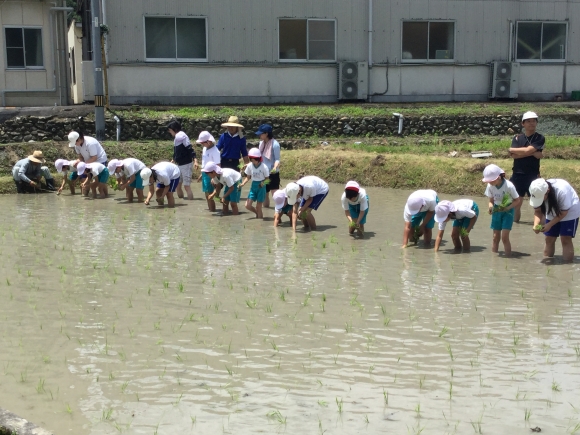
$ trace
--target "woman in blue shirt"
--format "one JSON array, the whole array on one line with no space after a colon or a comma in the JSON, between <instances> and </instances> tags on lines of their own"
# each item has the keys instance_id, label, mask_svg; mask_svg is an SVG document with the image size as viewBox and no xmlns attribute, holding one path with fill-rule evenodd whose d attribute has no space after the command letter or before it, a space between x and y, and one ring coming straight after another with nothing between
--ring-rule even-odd
<instances>
[{"instance_id":1,"label":"woman in blue shirt","mask_svg":"<svg viewBox=\"0 0 580 435\"><path fill-rule=\"evenodd\" d=\"M280 187L280 176L279 172L280 160L280 145L273 137L273 130L271 125L263 123L255 133L260 139L259 149L262 155L263 161L270 171L270 175L269 177L270 183L266 185L266 197L264 203L264 207L269 207L269 197L270 191L273 195Z\"/></svg>"},{"instance_id":2,"label":"woman in blue shirt","mask_svg":"<svg viewBox=\"0 0 580 435\"><path fill-rule=\"evenodd\" d=\"M246 165L249 161L245 138L243 135L243 125L239 124L238 116L231 116L228 120L228 122L222 124L222 127L226 127L228 130L221 135L216 146L221 153L221 168L228 168L240 171L239 165L240 157L242 157Z\"/></svg>"}]
</instances>

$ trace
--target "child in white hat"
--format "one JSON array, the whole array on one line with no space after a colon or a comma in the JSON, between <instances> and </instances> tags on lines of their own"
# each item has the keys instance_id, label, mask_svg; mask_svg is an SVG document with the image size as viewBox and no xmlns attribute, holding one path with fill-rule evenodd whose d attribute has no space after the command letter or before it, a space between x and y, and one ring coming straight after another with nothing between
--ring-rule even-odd
<instances>
[{"instance_id":1,"label":"child in white hat","mask_svg":"<svg viewBox=\"0 0 580 435\"><path fill-rule=\"evenodd\" d=\"M92 197L97 199L97 189L99 193L99 198L104 199L108 197L108 186L109 172L107 167L99 162L95 162L86 164L80 161L77 165L77 170L80 177L88 170L88 176L85 181L81 185L81 189L86 190L88 195L88 189L92 190Z\"/></svg>"},{"instance_id":2,"label":"child in white hat","mask_svg":"<svg viewBox=\"0 0 580 435\"><path fill-rule=\"evenodd\" d=\"M402 248L406 248L410 240L417 242L419 237L423 236L424 246L430 246L432 237L432 230L435 224L434 216L435 214L435 208L439 200L437 193L433 190L419 190L414 192L409 196L404 209L404 218L405 224Z\"/></svg>"},{"instance_id":3,"label":"child in white hat","mask_svg":"<svg viewBox=\"0 0 580 435\"><path fill-rule=\"evenodd\" d=\"M505 179L505 173L501 168L494 164L490 164L483 170L483 182L488 184L484 194L489 198L488 212L492 215L491 225L490 227L493 231L492 248L492 252L498 253L500 238L504 246L505 256L511 256L511 244L509 236L513 225L515 208L519 206L522 200L515 187L510 181Z\"/></svg>"},{"instance_id":4,"label":"child in white hat","mask_svg":"<svg viewBox=\"0 0 580 435\"><path fill-rule=\"evenodd\" d=\"M542 231L545 236L544 256L553 258L555 251L555 244L558 237L560 237L563 251L563 261L572 262L574 258L574 249L572 240L575 236L580 216L580 201L576 192L568 182L562 179L546 179L541 178L533 181L530 186L530 205L535 209L533 230L537 234Z\"/></svg>"},{"instance_id":5,"label":"child in white hat","mask_svg":"<svg viewBox=\"0 0 580 435\"><path fill-rule=\"evenodd\" d=\"M364 237L364 228L369 210L369 199L365 189L361 188L356 181L348 181L345 186L345 190L342 195L341 200L342 206L349 223L349 234L354 234L355 229L361 237Z\"/></svg>"},{"instance_id":6,"label":"child in white hat","mask_svg":"<svg viewBox=\"0 0 580 435\"><path fill-rule=\"evenodd\" d=\"M54 162L58 173L63 173L63 178L62 183L60 187L57 191L57 196L61 193L66 184L68 183L71 195L75 195L75 187L78 177L75 164L76 165L78 161L71 161L63 159L58 159Z\"/></svg>"},{"instance_id":7,"label":"child in white hat","mask_svg":"<svg viewBox=\"0 0 580 435\"><path fill-rule=\"evenodd\" d=\"M233 216L239 214L238 204L241 196L241 185L240 187L241 174L236 170L229 168L222 168L218 166L213 162L209 162L202 170L204 172L214 180L224 186L225 191L221 199L223 206L222 215L229 214L229 205L231 204ZM213 200L217 193L217 190L208 196L208 200Z\"/></svg>"},{"instance_id":8,"label":"child in white hat","mask_svg":"<svg viewBox=\"0 0 580 435\"><path fill-rule=\"evenodd\" d=\"M265 180L269 180L269 168L263 163L261 153L258 148L252 148L248 154L250 161L245 170L246 177L240 186L243 187L250 179L252 180L250 192L245 205L246 209L254 213L258 219L263 219L262 207L266 197L266 185ZM253 202L256 201L256 208L253 207Z\"/></svg>"},{"instance_id":9,"label":"child in white hat","mask_svg":"<svg viewBox=\"0 0 580 435\"><path fill-rule=\"evenodd\" d=\"M199 136L196 142L203 145L202 158L202 168L206 166L209 163L214 163L219 166L221 157L219 151L215 145L215 138L207 131L202 131ZM215 189L212 183L212 179L204 172L202 170L197 182L202 182L202 191L204 192L210 212L215 212L216 208L214 199L208 199L209 195L213 193Z\"/></svg>"},{"instance_id":10,"label":"child in white hat","mask_svg":"<svg viewBox=\"0 0 580 435\"><path fill-rule=\"evenodd\" d=\"M149 192L143 204L148 205L155 192L158 205L164 205L164 197L167 197L168 205L172 209L175 205L175 201L174 194L180 182L181 176L181 168L176 164L169 162L160 162L150 168L145 168L141 170L141 175L144 185L149 185ZM157 188L155 191L155 181Z\"/></svg>"},{"instance_id":11,"label":"child in white hat","mask_svg":"<svg viewBox=\"0 0 580 435\"><path fill-rule=\"evenodd\" d=\"M445 200L438 203L435 209L435 220L438 224L439 230L435 243L435 251L437 252L441 243L446 225L449 220L453 220L452 239L456 252L460 252L463 248L463 252L470 252L470 242L469 235L477 220L479 213L479 209L477 205L473 200L467 199L461 199L452 202Z\"/></svg>"},{"instance_id":12,"label":"child in white hat","mask_svg":"<svg viewBox=\"0 0 580 435\"><path fill-rule=\"evenodd\" d=\"M297 225L297 219L301 220L306 230L316 230L316 220L311 212L318 209L328 194L329 190L328 184L322 179L316 176L307 176L300 179L294 183L290 183L286 186L285 190L288 200L288 204L294 206L292 218L292 227L295 232ZM300 197L300 202L297 201Z\"/></svg>"},{"instance_id":13,"label":"child in white hat","mask_svg":"<svg viewBox=\"0 0 580 435\"><path fill-rule=\"evenodd\" d=\"M114 159L109 162L108 167L110 175L116 174L120 174L123 181L119 185L119 190L123 190L127 189L127 198L128 202L133 202L133 192L136 191L139 203L144 201L143 186L143 180L140 175L140 171L146 167L144 163L137 159L133 158L129 158L121 160Z\"/></svg>"},{"instance_id":14,"label":"child in white hat","mask_svg":"<svg viewBox=\"0 0 580 435\"><path fill-rule=\"evenodd\" d=\"M273 199L275 207L274 227L281 225L281 220L283 215L286 215L292 223L292 214L293 206L288 204L288 199L286 193L284 189L278 190L273 194Z\"/></svg>"}]
</instances>

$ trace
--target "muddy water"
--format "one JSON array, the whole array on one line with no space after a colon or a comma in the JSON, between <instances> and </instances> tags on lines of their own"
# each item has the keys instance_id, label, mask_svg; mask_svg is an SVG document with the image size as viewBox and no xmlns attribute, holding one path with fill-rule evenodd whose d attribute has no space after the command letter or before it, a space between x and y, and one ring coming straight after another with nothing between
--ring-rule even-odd
<instances>
[{"instance_id":1,"label":"muddy water","mask_svg":"<svg viewBox=\"0 0 580 435\"><path fill-rule=\"evenodd\" d=\"M483 214L472 233L473 254L452 255L450 238L439 254L415 247L401 251L402 208L408 192L369 188L371 207L366 241L351 239L339 202L340 186L334 186L317 216L320 232L292 235L287 226L276 230L246 213L239 217L216 217L205 211L205 202L196 200L173 210L150 209L116 200L93 201L64 195L14 196L0 198L1 276L0 405L60 434L276 433L280 432L312 434L397 433L527 433L538 425L546 434L571 432L580 420L580 359L578 265L542 264L542 237L534 235L529 224L516 225L512 235L513 250L523 253L510 260L490 253L489 217ZM531 220L531 210L524 204L524 220ZM481 210L485 210L485 199L478 200Z\"/></svg>"}]
</instances>

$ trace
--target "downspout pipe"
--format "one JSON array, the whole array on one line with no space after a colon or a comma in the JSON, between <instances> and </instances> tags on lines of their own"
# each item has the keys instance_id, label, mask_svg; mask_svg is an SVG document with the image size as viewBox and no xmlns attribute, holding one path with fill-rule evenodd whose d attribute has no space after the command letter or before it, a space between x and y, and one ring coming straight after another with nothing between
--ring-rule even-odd
<instances>
[{"instance_id":1,"label":"downspout pipe","mask_svg":"<svg viewBox=\"0 0 580 435\"><path fill-rule=\"evenodd\" d=\"M369 9L368 13L369 17L368 28L368 77L367 81L368 93L368 102L370 103L372 102L371 72L373 65L373 12L373 0L368 0L368 5Z\"/></svg>"},{"instance_id":2,"label":"downspout pipe","mask_svg":"<svg viewBox=\"0 0 580 435\"><path fill-rule=\"evenodd\" d=\"M117 142L120 142L121 132L121 122L120 118L116 115L112 118L116 121L116 138Z\"/></svg>"},{"instance_id":3,"label":"downspout pipe","mask_svg":"<svg viewBox=\"0 0 580 435\"><path fill-rule=\"evenodd\" d=\"M398 135L401 135L403 131L404 117L402 114L398 113L393 113L394 118L395 117L398 117L399 122L398 131Z\"/></svg>"},{"instance_id":4,"label":"downspout pipe","mask_svg":"<svg viewBox=\"0 0 580 435\"><path fill-rule=\"evenodd\" d=\"M55 30L55 25L53 24L54 18L54 14L58 12L66 12L73 11L73 8L69 7L52 7L48 9L52 13L49 22L49 28L51 44L51 59L53 71L53 87L46 89L15 89L17 90L4 89L0 90L2 96L1 101L3 107L6 107L6 93L52 93L57 91L57 80L55 71L57 67L56 62L55 49L56 51L55 42L55 38L54 34Z\"/></svg>"}]
</instances>

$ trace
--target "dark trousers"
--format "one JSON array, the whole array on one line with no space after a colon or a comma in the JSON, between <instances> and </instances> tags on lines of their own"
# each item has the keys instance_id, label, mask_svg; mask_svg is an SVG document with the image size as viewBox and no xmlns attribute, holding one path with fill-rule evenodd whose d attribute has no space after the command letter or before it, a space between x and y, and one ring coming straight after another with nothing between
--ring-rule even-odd
<instances>
[{"instance_id":1,"label":"dark trousers","mask_svg":"<svg viewBox=\"0 0 580 435\"><path fill-rule=\"evenodd\" d=\"M240 168L238 167L240 163L240 159L233 159L221 158L221 161L220 166L223 168L228 168L233 169L239 172L240 172Z\"/></svg>"}]
</instances>

